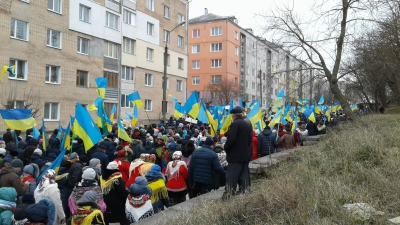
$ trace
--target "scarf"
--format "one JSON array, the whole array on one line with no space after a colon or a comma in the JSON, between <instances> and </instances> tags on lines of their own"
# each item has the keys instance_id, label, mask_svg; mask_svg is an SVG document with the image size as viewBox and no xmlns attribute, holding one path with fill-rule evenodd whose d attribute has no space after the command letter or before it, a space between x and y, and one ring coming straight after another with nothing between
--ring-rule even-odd
<instances>
[{"instance_id":1,"label":"scarf","mask_svg":"<svg viewBox=\"0 0 400 225\"><path fill-rule=\"evenodd\" d=\"M142 165L140 169L140 172L139 172L141 176L145 176L146 173L150 170L153 165L154 167L154 163L146 163L142 164Z\"/></svg>"},{"instance_id":2,"label":"scarf","mask_svg":"<svg viewBox=\"0 0 400 225\"><path fill-rule=\"evenodd\" d=\"M102 190L99 186L91 186L87 187L83 186L78 186L74 188L71 194L68 199L68 205L71 211L71 212L75 213L75 212L79 207L77 204L78 200L80 200L85 192L90 191L95 191L97 195L96 194L96 198L94 202L98 204L101 208L101 211L104 212L106 211L106 206L104 202Z\"/></svg>"},{"instance_id":3,"label":"scarf","mask_svg":"<svg viewBox=\"0 0 400 225\"><path fill-rule=\"evenodd\" d=\"M98 184L96 180L90 180L82 179L82 181L78 183L78 186L88 187L93 186L98 186Z\"/></svg>"},{"instance_id":4,"label":"scarf","mask_svg":"<svg viewBox=\"0 0 400 225\"><path fill-rule=\"evenodd\" d=\"M32 183L36 183L36 181L33 177L33 176L29 174L23 173L21 176L21 182L24 183L28 181Z\"/></svg>"},{"instance_id":5,"label":"scarf","mask_svg":"<svg viewBox=\"0 0 400 225\"><path fill-rule=\"evenodd\" d=\"M5 211L10 210L14 212L16 208L16 203L0 199L0 213L4 212Z\"/></svg>"},{"instance_id":6,"label":"scarf","mask_svg":"<svg viewBox=\"0 0 400 225\"><path fill-rule=\"evenodd\" d=\"M119 185L119 181L118 178L122 178L122 176L120 172L115 172L106 180L102 179L104 178L102 176L100 180L100 184L103 194L105 195L109 194L110 190L114 188L114 184Z\"/></svg>"},{"instance_id":7,"label":"scarf","mask_svg":"<svg viewBox=\"0 0 400 225\"><path fill-rule=\"evenodd\" d=\"M166 171L166 173L169 180L172 179L179 177L179 170L182 165L187 169L186 163L183 161L176 161L174 160L173 162L169 162ZM176 165L175 166L172 164L176 163Z\"/></svg>"},{"instance_id":8,"label":"scarf","mask_svg":"<svg viewBox=\"0 0 400 225\"><path fill-rule=\"evenodd\" d=\"M152 191L151 200L152 204L159 201L163 199L168 199L168 192L163 179L159 179L157 180L152 182L148 184L148 186Z\"/></svg>"},{"instance_id":9,"label":"scarf","mask_svg":"<svg viewBox=\"0 0 400 225\"><path fill-rule=\"evenodd\" d=\"M129 177L130 179L133 170L135 170L135 168L145 163L143 162L145 161L143 161L139 159L136 160L132 162L131 163L129 169Z\"/></svg>"},{"instance_id":10,"label":"scarf","mask_svg":"<svg viewBox=\"0 0 400 225\"><path fill-rule=\"evenodd\" d=\"M96 215L100 215L102 219L103 222L104 220L103 215L101 211L99 209L95 209L89 206L82 206L77 209L75 215L73 215L72 220L72 225L79 225L84 223L85 224L92 224L92 222L94 218Z\"/></svg>"},{"instance_id":11,"label":"scarf","mask_svg":"<svg viewBox=\"0 0 400 225\"><path fill-rule=\"evenodd\" d=\"M51 169L50 169L46 171L46 172L43 176L38 186L37 187L38 190L41 190L48 186L52 184L55 184L56 175L57 175L55 171Z\"/></svg>"},{"instance_id":12,"label":"scarf","mask_svg":"<svg viewBox=\"0 0 400 225\"><path fill-rule=\"evenodd\" d=\"M126 201L125 208L125 212L127 217L131 223L134 223L140 220L153 215L154 213L153 208L149 195L145 195L137 196L133 197L129 195Z\"/></svg>"}]
</instances>

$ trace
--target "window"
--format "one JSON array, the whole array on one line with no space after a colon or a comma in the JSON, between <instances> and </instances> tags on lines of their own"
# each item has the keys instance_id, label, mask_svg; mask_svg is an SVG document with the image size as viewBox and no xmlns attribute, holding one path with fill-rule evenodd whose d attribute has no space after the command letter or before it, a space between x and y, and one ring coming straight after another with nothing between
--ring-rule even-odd
<instances>
[{"instance_id":1,"label":"window","mask_svg":"<svg viewBox=\"0 0 400 225\"><path fill-rule=\"evenodd\" d=\"M61 48L61 32L49 29L47 31L47 46L48 46L56 48Z\"/></svg>"},{"instance_id":2,"label":"window","mask_svg":"<svg viewBox=\"0 0 400 225\"><path fill-rule=\"evenodd\" d=\"M90 23L90 8L84 5L81 5L80 3L79 8L79 20L87 23Z\"/></svg>"},{"instance_id":3,"label":"window","mask_svg":"<svg viewBox=\"0 0 400 225\"><path fill-rule=\"evenodd\" d=\"M235 62L234 66L234 70L237 70L238 66L238 62Z\"/></svg>"},{"instance_id":4,"label":"window","mask_svg":"<svg viewBox=\"0 0 400 225\"><path fill-rule=\"evenodd\" d=\"M246 67L246 75L249 75L250 73L250 68L248 67Z\"/></svg>"},{"instance_id":5,"label":"window","mask_svg":"<svg viewBox=\"0 0 400 225\"><path fill-rule=\"evenodd\" d=\"M222 82L222 76L220 75L212 75L211 78L211 84L221 84Z\"/></svg>"},{"instance_id":6,"label":"window","mask_svg":"<svg viewBox=\"0 0 400 225\"><path fill-rule=\"evenodd\" d=\"M149 22L147 22L147 34L153 36L154 24L153 24Z\"/></svg>"},{"instance_id":7,"label":"window","mask_svg":"<svg viewBox=\"0 0 400 225\"><path fill-rule=\"evenodd\" d=\"M222 66L222 60L220 59L213 59L211 62L211 68L221 68Z\"/></svg>"},{"instance_id":8,"label":"window","mask_svg":"<svg viewBox=\"0 0 400 225\"><path fill-rule=\"evenodd\" d=\"M183 37L178 35L178 47L183 47L183 41L184 43Z\"/></svg>"},{"instance_id":9,"label":"window","mask_svg":"<svg viewBox=\"0 0 400 225\"><path fill-rule=\"evenodd\" d=\"M117 59L118 57L118 46L115 44L111 42L105 41L104 42L104 56L107 57L113 58Z\"/></svg>"},{"instance_id":10,"label":"window","mask_svg":"<svg viewBox=\"0 0 400 225\"><path fill-rule=\"evenodd\" d=\"M200 77L198 76L193 76L192 79L192 84L195 85L199 85L200 83Z\"/></svg>"},{"instance_id":11,"label":"window","mask_svg":"<svg viewBox=\"0 0 400 225\"><path fill-rule=\"evenodd\" d=\"M179 69L183 70L183 65L184 63L183 58L178 58L178 69Z\"/></svg>"},{"instance_id":12,"label":"window","mask_svg":"<svg viewBox=\"0 0 400 225\"><path fill-rule=\"evenodd\" d=\"M153 52L154 50L150 48L147 48L146 58L148 61L152 61L153 59Z\"/></svg>"},{"instance_id":13,"label":"window","mask_svg":"<svg viewBox=\"0 0 400 225\"><path fill-rule=\"evenodd\" d=\"M45 82L48 83L59 84L60 82L61 72L61 68L59 66L55 66L47 65L46 67L46 71Z\"/></svg>"},{"instance_id":14,"label":"window","mask_svg":"<svg viewBox=\"0 0 400 225\"><path fill-rule=\"evenodd\" d=\"M237 41L239 36L237 31L235 31L235 38Z\"/></svg>"},{"instance_id":15,"label":"window","mask_svg":"<svg viewBox=\"0 0 400 225\"><path fill-rule=\"evenodd\" d=\"M134 68L132 67L122 66L121 77L122 80L128 80L133 81L134 79Z\"/></svg>"},{"instance_id":16,"label":"window","mask_svg":"<svg viewBox=\"0 0 400 225\"><path fill-rule=\"evenodd\" d=\"M249 88L249 84L247 80L246 83L246 88Z\"/></svg>"},{"instance_id":17,"label":"window","mask_svg":"<svg viewBox=\"0 0 400 225\"><path fill-rule=\"evenodd\" d=\"M14 19L11 19L11 24L10 37L22 40L28 41L28 23L26 22Z\"/></svg>"},{"instance_id":18,"label":"window","mask_svg":"<svg viewBox=\"0 0 400 225\"><path fill-rule=\"evenodd\" d=\"M168 6L164 5L164 18L165 18L169 19L170 17L170 8Z\"/></svg>"},{"instance_id":19,"label":"window","mask_svg":"<svg viewBox=\"0 0 400 225\"><path fill-rule=\"evenodd\" d=\"M153 75L151 74L145 74L145 86L150 87L154 86L153 85Z\"/></svg>"},{"instance_id":20,"label":"window","mask_svg":"<svg viewBox=\"0 0 400 225\"><path fill-rule=\"evenodd\" d=\"M210 51L213 52L218 52L222 51L222 43L212 43L211 46Z\"/></svg>"},{"instance_id":21,"label":"window","mask_svg":"<svg viewBox=\"0 0 400 225\"><path fill-rule=\"evenodd\" d=\"M14 59L10 59L9 64L11 66L15 66L15 72L16 76L14 78L10 73L9 78L10 79L16 79L23 80L27 80L27 70L28 68L27 61L20 60Z\"/></svg>"},{"instance_id":22,"label":"window","mask_svg":"<svg viewBox=\"0 0 400 225\"><path fill-rule=\"evenodd\" d=\"M164 42L168 42L169 44L169 31L165 29L163 31L163 40Z\"/></svg>"},{"instance_id":23,"label":"window","mask_svg":"<svg viewBox=\"0 0 400 225\"><path fill-rule=\"evenodd\" d=\"M130 25L135 26L136 20L136 14L135 14L132 12L125 9L123 11L123 22Z\"/></svg>"},{"instance_id":24,"label":"window","mask_svg":"<svg viewBox=\"0 0 400 225\"><path fill-rule=\"evenodd\" d=\"M106 12L106 27L108 27L112 29L118 30L119 28L119 16L116 15L109 12Z\"/></svg>"},{"instance_id":25,"label":"window","mask_svg":"<svg viewBox=\"0 0 400 225\"><path fill-rule=\"evenodd\" d=\"M85 55L89 54L89 40L84 38L78 37L77 44L77 52L83 54L87 54Z\"/></svg>"},{"instance_id":26,"label":"window","mask_svg":"<svg viewBox=\"0 0 400 225\"><path fill-rule=\"evenodd\" d=\"M192 54L200 53L200 45L193 45L192 48Z\"/></svg>"},{"instance_id":27,"label":"window","mask_svg":"<svg viewBox=\"0 0 400 225\"><path fill-rule=\"evenodd\" d=\"M236 87L238 84L238 79L239 78L235 77L234 84Z\"/></svg>"},{"instance_id":28,"label":"window","mask_svg":"<svg viewBox=\"0 0 400 225\"><path fill-rule=\"evenodd\" d=\"M145 111L152 111L152 100L145 99L145 108L144 106Z\"/></svg>"},{"instance_id":29,"label":"window","mask_svg":"<svg viewBox=\"0 0 400 225\"><path fill-rule=\"evenodd\" d=\"M215 27L211 28L211 36L218 36L222 35L222 27Z\"/></svg>"},{"instance_id":30,"label":"window","mask_svg":"<svg viewBox=\"0 0 400 225\"><path fill-rule=\"evenodd\" d=\"M126 53L130 54L134 54L135 46L135 40L125 37L123 37L123 51Z\"/></svg>"},{"instance_id":31,"label":"window","mask_svg":"<svg viewBox=\"0 0 400 225\"><path fill-rule=\"evenodd\" d=\"M211 92L211 98L214 99L219 99L220 97L220 93L218 92Z\"/></svg>"},{"instance_id":32,"label":"window","mask_svg":"<svg viewBox=\"0 0 400 225\"><path fill-rule=\"evenodd\" d=\"M124 108L132 108L133 106L132 102L128 100L128 95L122 94L121 95L121 107Z\"/></svg>"},{"instance_id":33,"label":"window","mask_svg":"<svg viewBox=\"0 0 400 225\"><path fill-rule=\"evenodd\" d=\"M254 55L253 57L252 55L252 62L255 63L255 59L256 60Z\"/></svg>"},{"instance_id":34,"label":"window","mask_svg":"<svg viewBox=\"0 0 400 225\"><path fill-rule=\"evenodd\" d=\"M25 105L26 107L25 101L21 101L15 100L17 101L7 101L7 106L12 107L14 109L25 109Z\"/></svg>"},{"instance_id":35,"label":"window","mask_svg":"<svg viewBox=\"0 0 400 225\"><path fill-rule=\"evenodd\" d=\"M252 89L255 90L256 89L256 85L255 82L252 82Z\"/></svg>"},{"instance_id":36,"label":"window","mask_svg":"<svg viewBox=\"0 0 400 225\"><path fill-rule=\"evenodd\" d=\"M47 120L59 120L59 103L50 103L46 102L44 105L44 119Z\"/></svg>"},{"instance_id":37,"label":"window","mask_svg":"<svg viewBox=\"0 0 400 225\"><path fill-rule=\"evenodd\" d=\"M108 71L103 71L103 77L108 79L107 88L118 88L119 84L119 74L117 73L112 72Z\"/></svg>"},{"instance_id":38,"label":"window","mask_svg":"<svg viewBox=\"0 0 400 225\"><path fill-rule=\"evenodd\" d=\"M146 8L152 11L154 11L154 0L146 0Z\"/></svg>"},{"instance_id":39,"label":"window","mask_svg":"<svg viewBox=\"0 0 400 225\"><path fill-rule=\"evenodd\" d=\"M236 45L235 48L235 55L239 55L239 49Z\"/></svg>"},{"instance_id":40,"label":"window","mask_svg":"<svg viewBox=\"0 0 400 225\"><path fill-rule=\"evenodd\" d=\"M185 19L183 15L178 13L178 24L180 24L186 21L185 20Z\"/></svg>"},{"instance_id":41,"label":"window","mask_svg":"<svg viewBox=\"0 0 400 225\"><path fill-rule=\"evenodd\" d=\"M61 13L62 7L62 0L48 0L48 9L57 13Z\"/></svg>"},{"instance_id":42,"label":"window","mask_svg":"<svg viewBox=\"0 0 400 225\"><path fill-rule=\"evenodd\" d=\"M196 60L192 61L192 69L200 69L200 61L199 60Z\"/></svg>"},{"instance_id":43,"label":"window","mask_svg":"<svg viewBox=\"0 0 400 225\"><path fill-rule=\"evenodd\" d=\"M81 71L79 70L77 71L76 86L87 87L88 87L88 72L86 71Z\"/></svg>"},{"instance_id":44,"label":"window","mask_svg":"<svg viewBox=\"0 0 400 225\"><path fill-rule=\"evenodd\" d=\"M197 38L200 37L200 29L193 29L192 32L192 36L193 38Z\"/></svg>"},{"instance_id":45,"label":"window","mask_svg":"<svg viewBox=\"0 0 400 225\"><path fill-rule=\"evenodd\" d=\"M256 49L256 43L254 42L252 43L253 49Z\"/></svg>"},{"instance_id":46,"label":"window","mask_svg":"<svg viewBox=\"0 0 400 225\"><path fill-rule=\"evenodd\" d=\"M181 80L177 80L176 87L176 91L181 92L182 92L182 81Z\"/></svg>"},{"instance_id":47,"label":"window","mask_svg":"<svg viewBox=\"0 0 400 225\"><path fill-rule=\"evenodd\" d=\"M255 76L256 74L256 69L252 69L252 76Z\"/></svg>"}]
</instances>

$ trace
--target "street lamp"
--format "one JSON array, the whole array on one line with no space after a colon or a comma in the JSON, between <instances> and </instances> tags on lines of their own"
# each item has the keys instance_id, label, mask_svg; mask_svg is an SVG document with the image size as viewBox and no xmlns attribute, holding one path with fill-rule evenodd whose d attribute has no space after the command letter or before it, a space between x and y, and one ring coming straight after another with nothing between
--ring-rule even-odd
<instances>
[{"instance_id":1,"label":"street lamp","mask_svg":"<svg viewBox=\"0 0 400 225\"><path fill-rule=\"evenodd\" d=\"M166 120L167 106L166 94L167 84L167 73L168 55L168 47L167 45L170 37L170 33L175 29L185 24L185 21L179 24L170 31L168 32L167 33L165 48L164 55L164 66L163 85L163 92L162 109L162 113L163 117L162 120L164 121Z\"/></svg>"}]
</instances>

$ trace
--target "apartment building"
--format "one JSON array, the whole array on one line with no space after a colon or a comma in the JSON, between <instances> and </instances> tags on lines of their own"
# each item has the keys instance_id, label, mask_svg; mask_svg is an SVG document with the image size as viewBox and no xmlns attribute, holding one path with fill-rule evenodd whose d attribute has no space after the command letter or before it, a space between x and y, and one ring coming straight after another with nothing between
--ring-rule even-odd
<instances>
[{"instance_id":1,"label":"apartment building","mask_svg":"<svg viewBox=\"0 0 400 225\"><path fill-rule=\"evenodd\" d=\"M234 17L226 17L208 13L207 8L204 15L189 20L189 65L188 88L188 92L198 91L200 95L207 103L218 104L222 103L218 92L212 91L211 85L220 85L225 83L224 87L230 87L233 89L239 89L240 81L240 64L239 51L240 45L240 29L237 25Z\"/></svg>"}]
</instances>

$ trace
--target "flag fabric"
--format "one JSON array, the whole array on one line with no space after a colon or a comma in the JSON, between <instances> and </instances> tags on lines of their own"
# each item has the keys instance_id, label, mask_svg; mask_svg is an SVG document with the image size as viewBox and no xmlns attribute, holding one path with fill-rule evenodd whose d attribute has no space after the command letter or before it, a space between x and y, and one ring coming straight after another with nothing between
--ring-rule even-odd
<instances>
[{"instance_id":1,"label":"flag fabric","mask_svg":"<svg viewBox=\"0 0 400 225\"><path fill-rule=\"evenodd\" d=\"M108 81L108 78L98 77L94 78L94 79L97 85L97 89L96 89L100 98L104 99L105 98L105 94Z\"/></svg>"},{"instance_id":2,"label":"flag fabric","mask_svg":"<svg viewBox=\"0 0 400 225\"><path fill-rule=\"evenodd\" d=\"M278 98L274 101L272 111L276 113L278 112L281 107L282 109L283 103L283 98Z\"/></svg>"},{"instance_id":3,"label":"flag fabric","mask_svg":"<svg viewBox=\"0 0 400 225\"><path fill-rule=\"evenodd\" d=\"M218 128L218 120L214 118L210 112L211 111L206 110L206 114L209 122L208 122L210 126L210 132L211 136L213 136L214 137Z\"/></svg>"},{"instance_id":4,"label":"flag fabric","mask_svg":"<svg viewBox=\"0 0 400 225\"><path fill-rule=\"evenodd\" d=\"M292 134L293 136L296 130L298 121L296 116L293 122L291 130Z\"/></svg>"},{"instance_id":5,"label":"flag fabric","mask_svg":"<svg viewBox=\"0 0 400 225\"><path fill-rule=\"evenodd\" d=\"M7 128L15 130L26 130L30 129L35 126L36 126L36 122L34 118L31 117L31 115L32 109L10 109L6 110L0 109L0 113L7 127Z\"/></svg>"},{"instance_id":6,"label":"flag fabric","mask_svg":"<svg viewBox=\"0 0 400 225\"><path fill-rule=\"evenodd\" d=\"M114 117L117 110L116 105L117 104L114 104L111 110L110 115L110 119L111 123L114 123Z\"/></svg>"},{"instance_id":7,"label":"flag fabric","mask_svg":"<svg viewBox=\"0 0 400 225\"><path fill-rule=\"evenodd\" d=\"M310 102L309 99L305 98L303 100L303 104L308 104Z\"/></svg>"},{"instance_id":8,"label":"flag fabric","mask_svg":"<svg viewBox=\"0 0 400 225\"><path fill-rule=\"evenodd\" d=\"M208 124L209 122L206 112L207 110L203 100L201 98L200 103L200 108L199 113L197 117L197 119L203 123L204 123Z\"/></svg>"},{"instance_id":9,"label":"flag fabric","mask_svg":"<svg viewBox=\"0 0 400 225\"><path fill-rule=\"evenodd\" d=\"M76 106L75 119L73 129L74 127L73 132L77 135L83 140L84 144L85 151L87 151L91 148L102 139L102 137L99 130L92 119L87 110L84 109L82 105L78 102L77 102Z\"/></svg>"},{"instance_id":10,"label":"flag fabric","mask_svg":"<svg viewBox=\"0 0 400 225\"><path fill-rule=\"evenodd\" d=\"M234 100L232 99L231 98L229 110L228 112L230 112L234 107Z\"/></svg>"},{"instance_id":11,"label":"flag fabric","mask_svg":"<svg viewBox=\"0 0 400 225\"><path fill-rule=\"evenodd\" d=\"M131 143L132 141L128 134L126 132L124 128L120 119L119 117L118 120L118 138L123 139L123 140Z\"/></svg>"},{"instance_id":12,"label":"flag fabric","mask_svg":"<svg viewBox=\"0 0 400 225\"><path fill-rule=\"evenodd\" d=\"M46 130L44 120L44 118L42 118L42 129L41 127L42 133L42 145L43 151L46 151L46 140L47 142L46 138L47 140L46 134Z\"/></svg>"},{"instance_id":13,"label":"flag fabric","mask_svg":"<svg viewBox=\"0 0 400 225\"><path fill-rule=\"evenodd\" d=\"M111 122L107 115L106 111L104 107L104 99L103 99L99 97L94 101L94 105L96 106L97 110L97 126L102 129L103 133L104 134L108 135L111 128Z\"/></svg>"},{"instance_id":14,"label":"flag fabric","mask_svg":"<svg viewBox=\"0 0 400 225\"><path fill-rule=\"evenodd\" d=\"M55 170L56 174L57 174L61 164L63 161L64 156L66 152L66 148L65 150L64 148L54 161L50 164L48 168L45 169L37 179L36 182L36 184L39 184L43 175L45 174L47 170L51 169Z\"/></svg>"},{"instance_id":15,"label":"flag fabric","mask_svg":"<svg viewBox=\"0 0 400 225\"><path fill-rule=\"evenodd\" d=\"M127 100L130 101L139 108L143 107L143 103L140 96L138 91L136 91L128 95Z\"/></svg>"},{"instance_id":16,"label":"flag fabric","mask_svg":"<svg viewBox=\"0 0 400 225\"><path fill-rule=\"evenodd\" d=\"M38 139L39 139L40 134L39 130L35 127L31 128L33 129L33 138Z\"/></svg>"},{"instance_id":17,"label":"flag fabric","mask_svg":"<svg viewBox=\"0 0 400 225\"><path fill-rule=\"evenodd\" d=\"M232 122L232 115L230 114L227 116L226 117L220 129L220 134L225 134L228 130Z\"/></svg>"},{"instance_id":18,"label":"flag fabric","mask_svg":"<svg viewBox=\"0 0 400 225\"><path fill-rule=\"evenodd\" d=\"M254 128L258 122L264 121L262 119L262 111L261 109L259 100L254 100L250 105L251 110L247 115L247 117L250 121L253 127Z\"/></svg>"},{"instance_id":19,"label":"flag fabric","mask_svg":"<svg viewBox=\"0 0 400 225\"><path fill-rule=\"evenodd\" d=\"M174 118L181 118L185 112L184 105L183 107L180 103L176 102L175 103Z\"/></svg>"},{"instance_id":20,"label":"flag fabric","mask_svg":"<svg viewBox=\"0 0 400 225\"><path fill-rule=\"evenodd\" d=\"M270 122L268 126L272 129L275 125L275 124L280 123L282 111L282 109L280 109L274 116L274 117Z\"/></svg>"},{"instance_id":21,"label":"flag fabric","mask_svg":"<svg viewBox=\"0 0 400 225\"><path fill-rule=\"evenodd\" d=\"M12 77L15 77L16 76L15 71L15 66L3 66L3 67L0 77L0 81L4 76L7 71Z\"/></svg>"},{"instance_id":22,"label":"flag fabric","mask_svg":"<svg viewBox=\"0 0 400 225\"><path fill-rule=\"evenodd\" d=\"M197 118L199 113L200 109L199 101L197 91L193 91L192 93L186 102L184 108L185 106L185 112L194 118Z\"/></svg>"},{"instance_id":23,"label":"flag fabric","mask_svg":"<svg viewBox=\"0 0 400 225\"><path fill-rule=\"evenodd\" d=\"M303 105L303 101L299 98L296 102L300 105Z\"/></svg>"},{"instance_id":24,"label":"flag fabric","mask_svg":"<svg viewBox=\"0 0 400 225\"><path fill-rule=\"evenodd\" d=\"M284 96L284 90L281 91L281 93L280 91L276 97L277 98L283 98Z\"/></svg>"},{"instance_id":25,"label":"flag fabric","mask_svg":"<svg viewBox=\"0 0 400 225\"><path fill-rule=\"evenodd\" d=\"M316 121L314 113L312 109L313 108L309 108L307 109L303 112L304 116L306 116L311 122L315 123Z\"/></svg>"},{"instance_id":26,"label":"flag fabric","mask_svg":"<svg viewBox=\"0 0 400 225\"><path fill-rule=\"evenodd\" d=\"M18 146L18 141L19 143L18 139L18 135L17 137L16 131L12 132L14 133L14 137L16 146Z\"/></svg>"},{"instance_id":27,"label":"flag fabric","mask_svg":"<svg viewBox=\"0 0 400 225\"><path fill-rule=\"evenodd\" d=\"M71 148L71 138L70 134L71 128L70 130L71 123L69 123L67 127L66 132L64 133L62 141L60 146L60 150L66 149L68 152Z\"/></svg>"},{"instance_id":28,"label":"flag fabric","mask_svg":"<svg viewBox=\"0 0 400 225\"><path fill-rule=\"evenodd\" d=\"M126 113L131 121L131 124L132 128L135 127L138 121L138 109L137 105L134 105L134 109L133 114L130 114Z\"/></svg>"},{"instance_id":29,"label":"flag fabric","mask_svg":"<svg viewBox=\"0 0 400 225\"><path fill-rule=\"evenodd\" d=\"M324 95L321 95L320 99L318 103L318 105L323 105L324 103Z\"/></svg>"}]
</instances>

